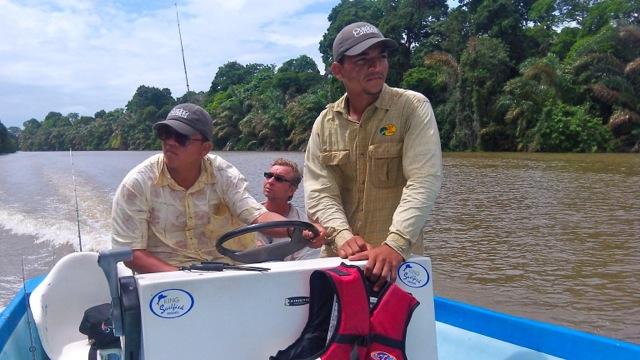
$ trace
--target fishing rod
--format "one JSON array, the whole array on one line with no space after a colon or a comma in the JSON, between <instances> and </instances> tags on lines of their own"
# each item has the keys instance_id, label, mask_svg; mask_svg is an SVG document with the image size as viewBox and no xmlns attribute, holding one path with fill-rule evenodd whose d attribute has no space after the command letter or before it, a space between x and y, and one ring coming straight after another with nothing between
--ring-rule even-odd
<instances>
[{"instance_id":1,"label":"fishing rod","mask_svg":"<svg viewBox=\"0 0 640 360\"><path fill-rule=\"evenodd\" d=\"M22 281L24 297L25 303L27 324L30 342L29 351L31 354L32 360L36 360L36 353L35 355L36 348L34 343L34 339L32 331L31 318L31 311L29 297L27 293L26 284L26 280L24 262L24 256L22 256Z\"/></svg>"},{"instance_id":2,"label":"fishing rod","mask_svg":"<svg viewBox=\"0 0 640 360\"><path fill-rule=\"evenodd\" d=\"M178 12L178 6L176 1L175 5L176 11L176 16L179 35L181 49L183 65L185 75L187 91L188 93L190 90L187 72L186 64L182 39L181 32L179 17Z\"/></svg>"},{"instance_id":3,"label":"fishing rod","mask_svg":"<svg viewBox=\"0 0 640 360\"><path fill-rule=\"evenodd\" d=\"M79 249L81 252L83 251L82 246L82 242L80 228L79 210L77 193L77 189L74 171L74 165L73 160L72 149L70 147L70 149L71 172L72 176L74 189L75 207L76 215L77 231L79 243Z\"/></svg>"}]
</instances>

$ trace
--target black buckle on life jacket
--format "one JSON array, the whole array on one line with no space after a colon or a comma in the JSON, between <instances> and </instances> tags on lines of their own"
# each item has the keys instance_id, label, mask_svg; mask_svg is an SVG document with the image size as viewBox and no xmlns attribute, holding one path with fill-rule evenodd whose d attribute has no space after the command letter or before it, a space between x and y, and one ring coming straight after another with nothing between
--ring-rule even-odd
<instances>
[{"instance_id":1,"label":"black buckle on life jacket","mask_svg":"<svg viewBox=\"0 0 640 360\"><path fill-rule=\"evenodd\" d=\"M368 335L366 336L358 336L358 339L356 340L355 345L359 347L368 347L371 342L370 336Z\"/></svg>"}]
</instances>

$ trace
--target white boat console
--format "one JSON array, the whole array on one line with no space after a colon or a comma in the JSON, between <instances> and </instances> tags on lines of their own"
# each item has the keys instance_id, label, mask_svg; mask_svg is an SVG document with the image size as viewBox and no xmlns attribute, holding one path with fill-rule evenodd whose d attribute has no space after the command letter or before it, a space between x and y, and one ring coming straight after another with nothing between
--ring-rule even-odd
<instances>
[{"instance_id":1,"label":"white boat console","mask_svg":"<svg viewBox=\"0 0 640 360\"><path fill-rule=\"evenodd\" d=\"M83 312L89 308L111 300L112 335L120 336L121 349L98 349L98 357L106 359L146 360L181 359L224 359L245 360L266 359L292 344L301 334L309 315L310 276L315 270L335 268L342 263L363 267L365 261L351 262L338 258L325 258L290 262L274 261L238 266L229 266L218 263L197 264L183 271L132 275L121 263L132 258L131 249L114 249L96 253L75 253L60 261L34 293L34 317L44 349L52 359L86 359L90 347L85 336L79 333L78 328ZM427 257L412 257L399 266L396 285L415 296L420 303L412 314L406 335L406 352L408 359L437 359L435 322L431 264ZM290 243L279 243L245 251L237 251L223 247L224 239L234 237L234 231L219 240L217 250L234 260L245 262L278 259L306 243L299 228ZM269 225L261 224L235 231L235 235ZM328 304L331 311L331 293L320 304ZM101 322L99 326L103 331L111 326ZM83 280L79 281L68 282L72 275ZM328 325L331 334L335 331Z\"/></svg>"},{"instance_id":2,"label":"white boat console","mask_svg":"<svg viewBox=\"0 0 640 360\"><path fill-rule=\"evenodd\" d=\"M141 359L231 359L246 360L265 359L291 344L300 334L307 320L308 314L309 277L314 270L337 267L343 260L338 257L291 262L277 262L256 264L271 269L266 272L227 270L220 272L180 272L137 275L135 279L139 301L141 325ZM417 257L410 259L400 267L398 285L415 296L421 302L413 314L407 333L407 354L409 359L437 359L431 266L429 258ZM125 339L130 331L125 323ZM363 261L351 263L363 266Z\"/></svg>"}]
</instances>

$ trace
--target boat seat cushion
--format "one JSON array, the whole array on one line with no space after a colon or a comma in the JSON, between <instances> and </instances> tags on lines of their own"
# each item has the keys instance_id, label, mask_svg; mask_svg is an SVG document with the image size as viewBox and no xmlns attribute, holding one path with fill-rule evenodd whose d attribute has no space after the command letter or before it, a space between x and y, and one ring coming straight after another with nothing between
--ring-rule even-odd
<instances>
[{"instance_id":1,"label":"boat seat cushion","mask_svg":"<svg viewBox=\"0 0 640 360\"><path fill-rule=\"evenodd\" d=\"M66 256L56 263L49 273L33 292L30 298L32 314L44 349L48 356L53 360L69 358L65 354L82 350L88 355L89 346L86 335L80 333L79 329L85 310L93 306L111 301L107 280L102 270L98 265L98 252L76 252Z\"/></svg>"}]
</instances>

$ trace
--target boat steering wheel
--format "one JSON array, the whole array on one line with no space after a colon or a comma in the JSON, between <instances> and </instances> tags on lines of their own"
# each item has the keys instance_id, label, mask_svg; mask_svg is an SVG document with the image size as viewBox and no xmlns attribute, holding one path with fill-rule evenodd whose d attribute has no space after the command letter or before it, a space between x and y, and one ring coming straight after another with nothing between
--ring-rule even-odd
<instances>
[{"instance_id":1,"label":"boat steering wheel","mask_svg":"<svg viewBox=\"0 0 640 360\"><path fill-rule=\"evenodd\" d=\"M311 239L305 239L303 236L303 230L311 231L314 239L319 236L319 232L315 226L308 222L296 220L287 220L285 221L275 221L252 225L232 230L222 235L216 242L216 248L220 254L241 263L255 263L271 261L282 261L287 256L309 245ZM224 247L224 243L238 236L267 229L280 228L294 228L290 233L290 240L278 242L246 250L236 250Z\"/></svg>"}]
</instances>

